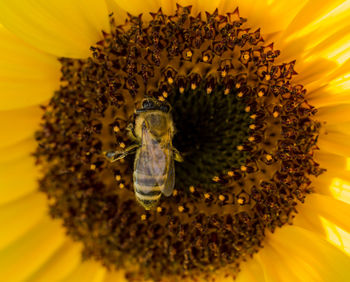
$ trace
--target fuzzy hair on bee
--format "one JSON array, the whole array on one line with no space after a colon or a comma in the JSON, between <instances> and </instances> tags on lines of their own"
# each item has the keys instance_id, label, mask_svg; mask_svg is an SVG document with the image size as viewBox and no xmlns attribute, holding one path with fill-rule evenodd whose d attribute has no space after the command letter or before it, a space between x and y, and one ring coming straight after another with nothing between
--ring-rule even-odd
<instances>
[{"instance_id":1,"label":"fuzzy hair on bee","mask_svg":"<svg viewBox=\"0 0 350 282\"><path fill-rule=\"evenodd\" d=\"M136 200L147 210L157 206L162 194L167 197L171 195L173 191L175 183L175 173L174 160L179 161L183 160L179 152L173 147L172 142L175 130L171 113L171 107L168 103L158 101L153 98L148 98L143 100L140 108L136 110L134 122L129 124L130 137L136 142L124 151L111 151L105 152L106 158L113 162L123 158L128 154L136 152L134 161L133 182Z\"/></svg>"}]
</instances>

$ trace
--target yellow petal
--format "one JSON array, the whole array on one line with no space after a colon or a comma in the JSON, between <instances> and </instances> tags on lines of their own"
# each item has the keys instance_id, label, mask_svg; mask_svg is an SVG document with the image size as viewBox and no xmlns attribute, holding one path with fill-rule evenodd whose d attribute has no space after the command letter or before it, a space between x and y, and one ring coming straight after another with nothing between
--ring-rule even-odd
<instances>
[{"instance_id":1,"label":"yellow petal","mask_svg":"<svg viewBox=\"0 0 350 282\"><path fill-rule=\"evenodd\" d=\"M241 264L241 270L238 274L237 277L236 282L265 282L264 273L263 269L257 258L255 256L251 259L249 259Z\"/></svg>"},{"instance_id":2,"label":"yellow petal","mask_svg":"<svg viewBox=\"0 0 350 282\"><path fill-rule=\"evenodd\" d=\"M60 71L60 64L55 56L46 54L32 47L0 26L0 36L1 40L0 49L0 97L1 101L0 106L0 110L7 110L35 105L43 103L51 97L59 85Z\"/></svg>"},{"instance_id":3,"label":"yellow petal","mask_svg":"<svg viewBox=\"0 0 350 282\"><path fill-rule=\"evenodd\" d=\"M0 163L0 204L4 204L22 197L34 191L38 186L37 179L39 175L38 169L34 164L34 157L27 155L14 160L4 163Z\"/></svg>"},{"instance_id":4,"label":"yellow petal","mask_svg":"<svg viewBox=\"0 0 350 282\"><path fill-rule=\"evenodd\" d=\"M12 144L8 146L2 147L0 147L0 164L8 162L13 160L22 158L31 154L35 149L37 145L36 141L31 137L30 137L17 142L19 143Z\"/></svg>"},{"instance_id":5,"label":"yellow petal","mask_svg":"<svg viewBox=\"0 0 350 282\"><path fill-rule=\"evenodd\" d=\"M349 115L350 109L350 104L341 104L343 105L330 106L326 107L322 107L318 109L318 113L316 114L316 118L325 121L329 124L333 124L341 122L349 122L350 120L350 113Z\"/></svg>"},{"instance_id":6,"label":"yellow petal","mask_svg":"<svg viewBox=\"0 0 350 282\"><path fill-rule=\"evenodd\" d=\"M317 145L322 151L329 152L340 155L341 156L350 157L350 135L345 133L332 131L328 131L326 134L322 134L319 138L317 144Z\"/></svg>"},{"instance_id":7,"label":"yellow petal","mask_svg":"<svg viewBox=\"0 0 350 282\"><path fill-rule=\"evenodd\" d=\"M314 194L310 195L306 198L306 202L308 203L305 207L305 211L310 210L330 221L346 231L350 233L350 223L349 219L350 209L350 205L344 202L328 196L318 194Z\"/></svg>"},{"instance_id":8,"label":"yellow petal","mask_svg":"<svg viewBox=\"0 0 350 282\"><path fill-rule=\"evenodd\" d=\"M65 282L74 282L78 281L91 282L102 282L106 274L106 269L98 262L93 261L89 260L90 261L85 261L81 263L69 274L60 281Z\"/></svg>"},{"instance_id":9,"label":"yellow petal","mask_svg":"<svg viewBox=\"0 0 350 282\"><path fill-rule=\"evenodd\" d=\"M296 226L285 226L267 238L267 243L265 247L259 254L261 257L261 262L266 265L265 270L272 275L275 273L280 273L282 274L277 281L348 281L350 278L350 274L348 270L350 267L350 257L333 245L320 237L315 233ZM274 255L274 259L268 255L275 252L279 255Z\"/></svg>"},{"instance_id":10,"label":"yellow petal","mask_svg":"<svg viewBox=\"0 0 350 282\"><path fill-rule=\"evenodd\" d=\"M46 263L41 266L39 270L26 281L38 282L36 281L60 281L66 276L74 270L81 262L81 246L80 244L69 239L66 239L65 243L48 259ZM119 281L118 279L114 281Z\"/></svg>"},{"instance_id":11,"label":"yellow petal","mask_svg":"<svg viewBox=\"0 0 350 282\"><path fill-rule=\"evenodd\" d=\"M27 107L27 108L5 111L0 111L0 148L12 145L34 136L34 132L39 128L39 124L43 111L37 106Z\"/></svg>"},{"instance_id":12,"label":"yellow petal","mask_svg":"<svg viewBox=\"0 0 350 282\"><path fill-rule=\"evenodd\" d=\"M110 272L106 273L105 279L102 281L107 282L116 282L114 281L122 282L127 281L125 277L125 275L124 271L108 271Z\"/></svg>"},{"instance_id":13,"label":"yellow petal","mask_svg":"<svg viewBox=\"0 0 350 282\"><path fill-rule=\"evenodd\" d=\"M294 273L293 269L288 266L286 260L282 258L280 254L272 247L266 244L264 248L255 256L261 265L264 273L264 278L266 282L276 282L297 281L297 277Z\"/></svg>"},{"instance_id":14,"label":"yellow petal","mask_svg":"<svg viewBox=\"0 0 350 282\"><path fill-rule=\"evenodd\" d=\"M114 0L119 7L130 14L135 16L141 14L143 14L143 18L147 19L151 19L150 18L149 12L157 12L161 6L160 5L160 1L154 0L135 0L131 1L125 0Z\"/></svg>"},{"instance_id":15,"label":"yellow petal","mask_svg":"<svg viewBox=\"0 0 350 282\"><path fill-rule=\"evenodd\" d=\"M344 2L344 0L324 1L320 2L319 0L309 0L298 13L295 17L290 23L288 27L285 29L284 34L285 37L289 37L296 32L300 32L310 24L319 18L328 13L339 5Z\"/></svg>"},{"instance_id":16,"label":"yellow petal","mask_svg":"<svg viewBox=\"0 0 350 282\"><path fill-rule=\"evenodd\" d=\"M21 238L0 251L0 281L22 281L39 269L43 263L45 263L50 256L62 245L65 237L63 229L61 226L61 222L56 220L54 221L50 218L47 215L40 223L35 226ZM22 214L23 218L27 216L27 214Z\"/></svg>"},{"instance_id":17,"label":"yellow petal","mask_svg":"<svg viewBox=\"0 0 350 282\"><path fill-rule=\"evenodd\" d=\"M21 237L27 232L44 217L46 212L47 212L45 196L44 194L38 192L34 192L14 202L9 203L5 205L0 205L0 223L2 227L0 234L0 251L5 247Z\"/></svg>"},{"instance_id":18,"label":"yellow petal","mask_svg":"<svg viewBox=\"0 0 350 282\"><path fill-rule=\"evenodd\" d=\"M0 3L0 22L9 30L18 36L39 49L60 57L71 57L75 58L86 57L90 54L89 47L102 38L101 30L109 31L109 24L107 8L105 1L83 0L39 0L33 1L11 0L2 0Z\"/></svg>"}]
</instances>

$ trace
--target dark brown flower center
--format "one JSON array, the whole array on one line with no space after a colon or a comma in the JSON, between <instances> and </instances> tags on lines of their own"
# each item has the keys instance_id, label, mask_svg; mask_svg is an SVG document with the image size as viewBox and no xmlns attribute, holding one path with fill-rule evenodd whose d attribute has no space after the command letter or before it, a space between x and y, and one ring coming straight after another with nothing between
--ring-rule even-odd
<instances>
[{"instance_id":1,"label":"dark brown flower center","mask_svg":"<svg viewBox=\"0 0 350 282\"><path fill-rule=\"evenodd\" d=\"M312 119L316 110L305 101L305 91L301 85L293 85L290 81L294 73L294 62L277 65L274 60L279 54L271 44L265 46L259 30L252 32L244 24L246 20L240 17L237 10L226 15L211 14L192 16L189 7L179 7L174 15L164 15L160 10L152 15L153 19L146 24L140 17L130 16L122 26L117 26L111 16L112 33L104 35L104 39L91 48L92 56L85 60L62 58L62 85L44 109L42 128L35 134L39 144L35 155L45 174L40 181L40 189L49 196L51 216L62 218L69 235L84 244L84 257L98 259L107 267L126 268L130 279L139 277L157 279L166 276L185 276L208 275L223 268L233 275L239 270L239 263L259 250L266 230L274 231L276 227L292 222L297 206L311 190L309 175L319 175L323 171L313 159L320 124ZM135 201L132 179L134 155L114 163L108 162L102 152L106 150L123 150L133 143L128 137L127 126L134 118L134 110L140 107L140 101L146 96L170 102L176 130L173 142L184 158L184 163L175 163L176 178L175 189L171 197L162 197L158 207L147 211Z\"/></svg>"}]
</instances>

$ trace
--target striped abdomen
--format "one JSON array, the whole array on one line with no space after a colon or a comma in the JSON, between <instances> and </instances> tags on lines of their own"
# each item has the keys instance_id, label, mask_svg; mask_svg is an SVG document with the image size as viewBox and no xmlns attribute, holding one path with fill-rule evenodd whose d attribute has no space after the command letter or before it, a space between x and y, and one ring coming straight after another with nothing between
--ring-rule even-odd
<instances>
[{"instance_id":1,"label":"striped abdomen","mask_svg":"<svg viewBox=\"0 0 350 282\"><path fill-rule=\"evenodd\" d=\"M156 206L161 196L164 185L166 181L168 176L169 158L167 151L162 149L159 144L149 144L146 146L141 146L136 155L134 166L134 175L133 173L134 188L136 199L143 205L145 209L149 209Z\"/></svg>"}]
</instances>

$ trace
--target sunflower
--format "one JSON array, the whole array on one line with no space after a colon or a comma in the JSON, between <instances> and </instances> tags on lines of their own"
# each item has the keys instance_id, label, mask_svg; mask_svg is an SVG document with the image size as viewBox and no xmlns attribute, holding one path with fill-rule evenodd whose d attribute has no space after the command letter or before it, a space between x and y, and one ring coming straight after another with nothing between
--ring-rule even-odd
<instances>
[{"instance_id":1,"label":"sunflower","mask_svg":"<svg viewBox=\"0 0 350 282\"><path fill-rule=\"evenodd\" d=\"M1 137L0 278L5 281L93 281L209 279L247 281L347 281L350 277L349 172L350 168L349 23L350 1L294 1L291 7L286 1L235 1L223 0L201 1L123 1L119 0L0 1L1 61ZM176 131L172 142L185 160L175 164L175 187L170 197L162 197L156 207L148 211L136 202L132 180L134 157L128 156L118 162L109 163L103 152L110 150L122 151L132 144L128 128L146 95L171 106Z\"/></svg>"}]
</instances>

